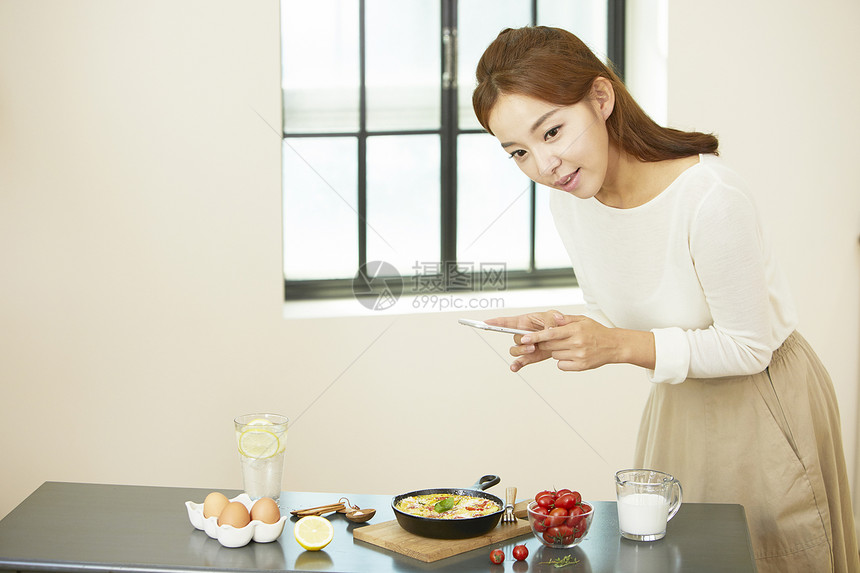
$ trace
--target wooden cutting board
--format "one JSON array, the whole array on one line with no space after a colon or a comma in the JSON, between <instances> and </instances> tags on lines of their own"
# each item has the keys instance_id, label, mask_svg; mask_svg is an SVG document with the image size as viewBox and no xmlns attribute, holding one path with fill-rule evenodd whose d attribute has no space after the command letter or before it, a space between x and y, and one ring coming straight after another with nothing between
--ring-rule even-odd
<instances>
[{"instance_id":1,"label":"wooden cutting board","mask_svg":"<svg viewBox=\"0 0 860 573\"><path fill-rule=\"evenodd\" d=\"M486 534L474 538L449 540L423 537L411 533L403 529L396 520L355 528L353 532L354 538L428 563L469 551L526 534L532 534L528 520L518 519L516 523L502 523Z\"/></svg>"}]
</instances>

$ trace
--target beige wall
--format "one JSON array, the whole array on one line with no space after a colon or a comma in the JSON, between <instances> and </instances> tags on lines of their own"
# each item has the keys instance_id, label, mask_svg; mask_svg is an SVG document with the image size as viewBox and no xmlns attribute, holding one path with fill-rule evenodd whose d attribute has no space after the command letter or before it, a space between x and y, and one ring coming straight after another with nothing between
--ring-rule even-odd
<instances>
[{"instance_id":1,"label":"beige wall","mask_svg":"<svg viewBox=\"0 0 860 573\"><path fill-rule=\"evenodd\" d=\"M856 474L857 420L860 331L860 174L857 163L860 110L856 95L860 89L860 71L855 56L860 50L860 37L856 32L860 19L860 4L852 0L826 0L820 3L733 0L727 3L673 1L669 14L669 121L678 127L712 130L720 135L723 154L753 185L798 304L801 332L812 343L833 377L842 416L844 447L853 478Z\"/></svg>"},{"instance_id":2,"label":"beige wall","mask_svg":"<svg viewBox=\"0 0 860 573\"><path fill-rule=\"evenodd\" d=\"M280 139L270 126L279 124L278 4L273 0L165 0L145 2L1 0L0 14L0 384L1 517L46 479L238 489L240 482L230 420L236 414L260 410L282 411L295 420L289 443L285 489L385 493L427 486L470 484L481 474L494 472L526 493L550 485L577 487L592 499L612 498L611 473L629 463L647 383L637 369L613 366L582 374L562 374L546 363L515 376L506 371L506 338L456 327L456 314L388 315L360 318L287 320L281 315ZM828 0L789 12L774 0L758 11L737 0L712 8L709 2L675 2L670 5L669 119L679 126L718 131L727 157L755 184L797 296L804 332L819 350L837 383L849 460L854 461L858 367L858 225L860 177L853 163L860 111L849 102L860 86L850 54L860 53L860 40L849 30L860 14L855 3ZM492 407L461 413L446 399L462 394L479 397Z\"/></svg>"}]
</instances>

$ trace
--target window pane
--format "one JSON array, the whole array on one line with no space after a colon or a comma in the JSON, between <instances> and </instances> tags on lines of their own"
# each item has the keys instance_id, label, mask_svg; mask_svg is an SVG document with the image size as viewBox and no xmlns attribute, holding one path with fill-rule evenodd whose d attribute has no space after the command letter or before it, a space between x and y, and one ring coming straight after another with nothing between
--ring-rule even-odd
<instances>
[{"instance_id":1,"label":"window pane","mask_svg":"<svg viewBox=\"0 0 860 573\"><path fill-rule=\"evenodd\" d=\"M329 278L353 278L358 267L357 251L357 143L355 138L293 138L284 140L283 148L284 226L284 272L287 280L299 280Z\"/></svg>"},{"instance_id":2,"label":"window pane","mask_svg":"<svg viewBox=\"0 0 860 573\"><path fill-rule=\"evenodd\" d=\"M284 132L289 133L353 132L359 130L359 26L358 3L353 0L316 0L309 2L302 0L283 0L281 14L283 108Z\"/></svg>"},{"instance_id":3,"label":"window pane","mask_svg":"<svg viewBox=\"0 0 860 573\"><path fill-rule=\"evenodd\" d=\"M426 0L366 0L366 57L367 129L374 130L437 129L440 124L441 57L440 53L441 21L439 2Z\"/></svg>"},{"instance_id":4,"label":"window pane","mask_svg":"<svg viewBox=\"0 0 860 573\"><path fill-rule=\"evenodd\" d=\"M471 101L472 93L476 84L475 73L478 61L487 47L504 28L516 28L529 25L531 21L531 0L470 0L458 3L458 101L459 125L461 129L480 129L481 127L474 114Z\"/></svg>"},{"instance_id":5,"label":"window pane","mask_svg":"<svg viewBox=\"0 0 860 573\"><path fill-rule=\"evenodd\" d=\"M458 260L463 263L482 263L505 262L508 270L527 270L529 265L530 237L530 183L499 146L497 138L487 134L459 135L458 142L458 159L457 252Z\"/></svg>"},{"instance_id":6,"label":"window pane","mask_svg":"<svg viewBox=\"0 0 860 573\"><path fill-rule=\"evenodd\" d=\"M385 136L368 138L367 151L368 160L367 209L367 261L381 260L393 264L402 276L412 276L415 263L434 263L440 261L440 142L437 135Z\"/></svg>"},{"instance_id":7,"label":"window pane","mask_svg":"<svg viewBox=\"0 0 860 573\"><path fill-rule=\"evenodd\" d=\"M537 21L539 25L563 28L578 36L585 43L599 56L606 62L607 40L607 0L581 0L574 2L567 0L538 0L537 15Z\"/></svg>"},{"instance_id":8,"label":"window pane","mask_svg":"<svg viewBox=\"0 0 860 573\"><path fill-rule=\"evenodd\" d=\"M535 265L537 269L544 269L571 268L571 262L566 250L557 232L549 206L550 194L562 192L540 185L536 185L536 198Z\"/></svg>"}]
</instances>

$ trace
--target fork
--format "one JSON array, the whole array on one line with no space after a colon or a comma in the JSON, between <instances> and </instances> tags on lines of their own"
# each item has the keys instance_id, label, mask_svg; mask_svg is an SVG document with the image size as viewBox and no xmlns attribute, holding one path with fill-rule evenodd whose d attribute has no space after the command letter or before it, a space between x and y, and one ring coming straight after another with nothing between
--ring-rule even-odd
<instances>
[{"instance_id":1,"label":"fork","mask_svg":"<svg viewBox=\"0 0 860 573\"><path fill-rule=\"evenodd\" d=\"M516 497L517 491L516 487L506 487L506 505L502 520L503 523L514 523L518 520L514 515L514 505L516 502Z\"/></svg>"}]
</instances>

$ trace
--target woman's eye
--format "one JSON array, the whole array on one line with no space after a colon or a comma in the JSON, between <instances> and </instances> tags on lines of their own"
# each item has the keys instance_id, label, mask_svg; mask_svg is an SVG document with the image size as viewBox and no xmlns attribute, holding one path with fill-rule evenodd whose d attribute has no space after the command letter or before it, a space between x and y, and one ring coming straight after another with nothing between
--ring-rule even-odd
<instances>
[{"instance_id":1,"label":"woman's eye","mask_svg":"<svg viewBox=\"0 0 860 573\"><path fill-rule=\"evenodd\" d=\"M545 133L544 139L545 141L552 138L556 136L560 130L561 126L557 126L553 128L552 128Z\"/></svg>"},{"instance_id":2,"label":"woman's eye","mask_svg":"<svg viewBox=\"0 0 860 573\"><path fill-rule=\"evenodd\" d=\"M517 160L525 156L525 150L516 150L510 154L509 158L513 158L513 159Z\"/></svg>"}]
</instances>

